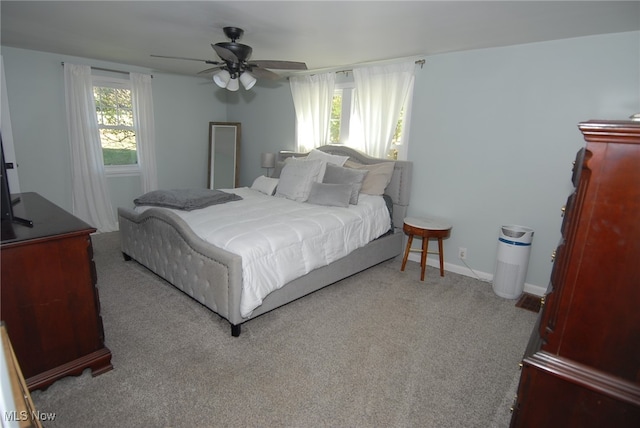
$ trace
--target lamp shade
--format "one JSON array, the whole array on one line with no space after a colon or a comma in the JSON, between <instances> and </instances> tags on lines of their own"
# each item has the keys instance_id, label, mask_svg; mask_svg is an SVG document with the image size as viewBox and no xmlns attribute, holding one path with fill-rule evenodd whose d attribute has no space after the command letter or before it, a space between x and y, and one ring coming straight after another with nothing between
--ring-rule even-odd
<instances>
[{"instance_id":1,"label":"lamp shade","mask_svg":"<svg viewBox=\"0 0 640 428\"><path fill-rule=\"evenodd\" d=\"M222 88L226 88L230 80L230 73L226 70L221 70L221 71L213 75L213 80L218 86Z\"/></svg>"},{"instance_id":2,"label":"lamp shade","mask_svg":"<svg viewBox=\"0 0 640 428\"><path fill-rule=\"evenodd\" d=\"M262 153L261 158L261 167L264 168L274 168L275 166L275 153Z\"/></svg>"},{"instance_id":3,"label":"lamp shade","mask_svg":"<svg viewBox=\"0 0 640 428\"><path fill-rule=\"evenodd\" d=\"M226 87L229 91L237 91L239 88L239 83L237 78L234 78L230 79Z\"/></svg>"},{"instance_id":4,"label":"lamp shade","mask_svg":"<svg viewBox=\"0 0 640 428\"><path fill-rule=\"evenodd\" d=\"M257 80L254 76L247 72L245 72L240 75L240 80L245 89L248 90L252 88L255 84Z\"/></svg>"}]
</instances>

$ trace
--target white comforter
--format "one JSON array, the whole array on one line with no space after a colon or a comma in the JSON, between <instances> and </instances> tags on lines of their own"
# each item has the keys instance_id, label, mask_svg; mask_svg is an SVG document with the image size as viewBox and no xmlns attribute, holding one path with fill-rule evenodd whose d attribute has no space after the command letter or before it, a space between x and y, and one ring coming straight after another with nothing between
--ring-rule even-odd
<instances>
[{"instance_id":1,"label":"white comforter","mask_svg":"<svg viewBox=\"0 0 640 428\"><path fill-rule=\"evenodd\" d=\"M324 266L347 255L388 231L390 226L390 216L382 197L360 194L358 205L351 205L347 208L329 207L297 202L282 198L265 195L248 187L224 190L240 195L244 200L231 202L191 211L171 210L187 222L196 234L206 241L218 247L241 256L243 269L243 285L240 310L243 317L249 317L253 310L262 304L263 299L271 292L319 267ZM149 207L136 207L139 212Z\"/></svg>"}]
</instances>

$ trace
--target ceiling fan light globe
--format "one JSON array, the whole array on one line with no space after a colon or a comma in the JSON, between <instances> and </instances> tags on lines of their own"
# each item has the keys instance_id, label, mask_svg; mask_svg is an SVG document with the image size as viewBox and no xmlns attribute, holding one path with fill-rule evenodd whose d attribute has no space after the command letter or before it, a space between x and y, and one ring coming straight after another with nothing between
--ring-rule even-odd
<instances>
[{"instance_id":1,"label":"ceiling fan light globe","mask_svg":"<svg viewBox=\"0 0 640 428\"><path fill-rule=\"evenodd\" d=\"M238 91L239 87L239 83L237 78L232 78L234 79L229 80L228 85L227 83L226 89L230 91Z\"/></svg>"},{"instance_id":2,"label":"ceiling fan light globe","mask_svg":"<svg viewBox=\"0 0 640 428\"><path fill-rule=\"evenodd\" d=\"M245 72L240 75L240 80L243 86L246 90L250 90L255 84L257 80L254 76L247 72Z\"/></svg>"},{"instance_id":3,"label":"ceiling fan light globe","mask_svg":"<svg viewBox=\"0 0 640 428\"><path fill-rule=\"evenodd\" d=\"M231 79L230 73L226 70L221 70L221 71L213 75L213 80L216 84L217 85L222 88L226 88L228 85Z\"/></svg>"}]
</instances>

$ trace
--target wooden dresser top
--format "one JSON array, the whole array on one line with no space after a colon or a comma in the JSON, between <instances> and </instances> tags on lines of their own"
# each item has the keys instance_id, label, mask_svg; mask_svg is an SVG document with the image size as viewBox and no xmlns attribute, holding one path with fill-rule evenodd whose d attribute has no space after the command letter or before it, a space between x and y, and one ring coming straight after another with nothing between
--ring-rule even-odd
<instances>
[{"instance_id":1,"label":"wooden dresser top","mask_svg":"<svg viewBox=\"0 0 640 428\"><path fill-rule=\"evenodd\" d=\"M19 197L20 201L14 205L13 210L15 216L33 221L33 227L17 224L7 225L3 222L2 228L9 226L12 230L7 231L3 230L2 248L55 236L93 233L96 229L34 192L28 192L12 195L12 199ZM5 232L8 233L5 240Z\"/></svg>"}]
</instances>

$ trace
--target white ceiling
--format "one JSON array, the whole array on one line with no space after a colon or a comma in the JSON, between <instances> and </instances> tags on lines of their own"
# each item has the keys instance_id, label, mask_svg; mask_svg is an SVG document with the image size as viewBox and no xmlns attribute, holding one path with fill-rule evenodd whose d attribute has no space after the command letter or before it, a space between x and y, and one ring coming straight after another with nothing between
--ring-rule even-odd
<instances>
[{"instance_id":1,"label":"white ceiling","mask_svg":"<svg viewBox=\"0 0 640 428\"><path fill-rule=\"evenodd\" d=\"M246 30L241 42L253 48L253 59L304 61L312 70L350 66L361 63L474 49L527 43L600 34L640 30L640 1L421 1L169 1L2 1L0 5L2 45L134 65L161 71L193 75L209 66L198 62L152 58L150 54L217 60L210 44L227 40L222 30L223 26L236 26Z\"/></svg>"}]
</instances>

